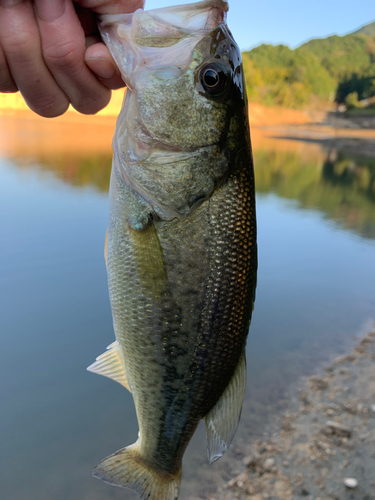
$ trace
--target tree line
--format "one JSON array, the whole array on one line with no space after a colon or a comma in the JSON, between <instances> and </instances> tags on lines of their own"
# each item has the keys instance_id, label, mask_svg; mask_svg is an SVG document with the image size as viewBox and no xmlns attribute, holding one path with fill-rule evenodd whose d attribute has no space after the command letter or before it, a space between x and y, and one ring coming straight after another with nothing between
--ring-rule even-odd
<instances>
[{"instance_id":1,"label":"tree line","mask_svg":"<svg viewBox=\"0 0 375 500\"><path fill-rule=\"evenodd\" d=\"M343 36L334 35L323 39L313 39L293 50L283 44L275 46L264 44L243 53L243 61L246 87L250 101L257 102L267 105L277 105L294 108L302 108L312 103L320 102L324 103L333 102L340 104L344 103L348 105L368 99L371 106L372 97L375 105L375 21L353 33Z\"/></svg>"}]
</instances>

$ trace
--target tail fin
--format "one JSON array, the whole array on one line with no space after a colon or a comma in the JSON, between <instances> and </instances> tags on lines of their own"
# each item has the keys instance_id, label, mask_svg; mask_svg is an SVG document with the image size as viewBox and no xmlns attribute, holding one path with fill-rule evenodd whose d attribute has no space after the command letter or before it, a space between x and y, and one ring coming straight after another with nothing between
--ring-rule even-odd
<instances>
[{"instance_id":1,"label":"tail fin","mask_svg":"<svg viewBox=\"0 0 375 500\"><path fill-rule=\"evenodd\" d=\"M109 456L99 463L93 470L93 476L102 480L111 485L122 487L129 488L139 494L142 499L147 500L177 500L180 486L182 469L179 470L177 474L173 475L159 470L153 469L150 466L146 465L139 454L137 443L125 448L124 448Z\"/></svg>"}]
</instances>

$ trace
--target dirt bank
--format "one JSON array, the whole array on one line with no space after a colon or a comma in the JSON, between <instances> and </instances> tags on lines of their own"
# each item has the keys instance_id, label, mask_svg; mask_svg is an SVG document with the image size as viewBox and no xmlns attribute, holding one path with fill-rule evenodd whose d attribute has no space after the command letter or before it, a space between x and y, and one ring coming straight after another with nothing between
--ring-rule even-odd
<instances>
[{"instance_id":1,"label":"dirt bank","mask_svg":"<svg viewBox=\"0 0 375 500\"><path fill-rule=\"evenodd\" d=\"M300 110L281 107L269 107L250 102L249 105L249 115L251 124L255 127L293 126L324 127L328 129L336 129L348 131L375 130L375 114L359 115L361 114L348 114L316 108L311 108L307 110Z\"/></svg>"},{"instance_id":2,"label":"dirt bank","mask_svg":"<svg viewBox=\"0 0 375 500\"><path fill-rule=\"evenodd\" d=\"M208 496L209 500L347 500L351 499L370 500L375 499L375 330L361 340L348 355L336 359L331 366L327 367L323 376L313 376L307 380L297 399L291 400L291 407L297 408L286 415L280 429L268 440L259 440L246 450L246 456L241 463L243 471L218 490L214 495ZM353 489L348 486L357 484Z\"/></svg>"},{"instance_id":3,"label":"dirt bank","mask_svg":"<svg viewBox=\"0 0 375 500\"><path fill-rule=\"evenodd\" d=\"M340 113L328 112L319 110L311 112L307 112L282 108L269 108L251 103L249 103L249 113L252 141L255 149L267 145L272 141L273 145L277 147L280 140L294 141L296 143L315 143L330 149L347 150L351 153L372 158L375 157L375 117L346 117Z\"/></svg>"},{"instance_id":4,"label":"dirt bank","mask_svg":"<svg viewBox=\"0 0 375 500\"><path fill-rule=\"evenodd\" d=\"M325 118L325 112L321 113L321 112L314 116L304 111L300 110L290 109L282 107L268 107L255 103L249 102L249 114L251 122L255 127L267 126L271 126L283 124L302 124L309 123L312 121L319 121Z\"/></svg>"}]
</instances>

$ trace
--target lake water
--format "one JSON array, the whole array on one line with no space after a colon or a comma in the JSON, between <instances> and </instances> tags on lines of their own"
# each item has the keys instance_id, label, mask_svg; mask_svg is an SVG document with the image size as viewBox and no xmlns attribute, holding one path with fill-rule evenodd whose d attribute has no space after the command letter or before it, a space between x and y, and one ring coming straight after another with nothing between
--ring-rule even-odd
<instances>
[{"instance_id":1,"label":"lake water","mask_svg":"<svg viewBox=\"0 0 375 500\"><path fill-rule=\"evenodd\" d=\"M97 126L57 124L53 122L16 120L1 118L0 123L0 191L1 383L2 387L1 438L2 498L9 500L73 500L136 499L132 492L111 487L91 477L91 470L103 457L136 440L138 430L131 395L118 384L85 371L86 367L114 340L108 295L103 250L108 212L108 188L111 159L110 140L114 123ZM316 372L322 365L349 348L355 335L362 335L372 327L375 317L375 159L354 156L347 152L327 150L316 144L274 139L255 142L259 257L257 299L247 347L248 371L248 391L238 432L228 455L210 467L206 464L206 449L203 426L199 427L185 456L181 499L186 499L193 493L202 496L229 477L241 456L243 444L261 436L276 414L284 411L286 390L303 376Z\"/></svg>"}]
</instances>

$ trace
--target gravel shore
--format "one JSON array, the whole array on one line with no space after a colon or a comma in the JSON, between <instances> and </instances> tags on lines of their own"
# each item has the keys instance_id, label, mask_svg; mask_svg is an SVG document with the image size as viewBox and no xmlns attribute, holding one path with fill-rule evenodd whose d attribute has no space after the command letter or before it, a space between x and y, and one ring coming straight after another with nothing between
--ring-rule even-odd
<instances>
[{"instance_id":1,"label":"gravel shore","mask_svg":"<svg viewBox=\"0 0 375 500\"><path fill-rule=\"evenodd\" d=\"M299 393L299 409L291 414L286 414L280 429L267 441L258 440L246 451L247 455L242 462L242 472L228 482L214 494L207 496L208 500L350 500L375 500L375 330L361 340L350 353L337 359L324 370L324 376L314 376L307 379L305 386Z\"/></svg>"}]
</instances>

